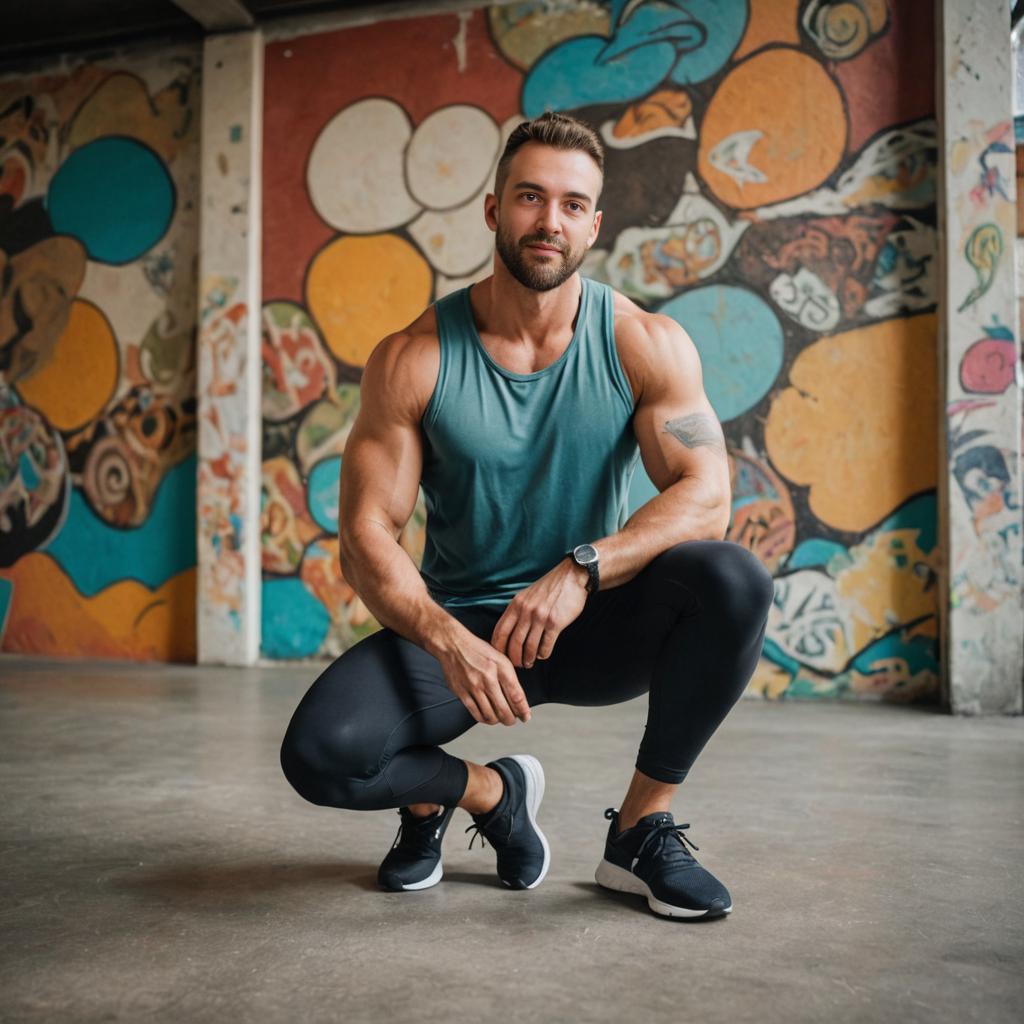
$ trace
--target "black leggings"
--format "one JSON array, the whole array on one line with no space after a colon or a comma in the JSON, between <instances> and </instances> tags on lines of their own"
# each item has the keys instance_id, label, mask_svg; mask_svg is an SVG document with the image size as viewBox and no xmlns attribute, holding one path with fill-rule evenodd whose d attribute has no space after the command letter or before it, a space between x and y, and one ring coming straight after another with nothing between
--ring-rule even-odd
<instances>
[{"instance_id":1,"label":"black leggings","mask_svg":"<svg viewBox=\"0 0 1024 1024\"><path fill-rule=\"evenodd\" d=\"M660 554L629 582L589 595L581 615L562 631L549 658L515 670L531 708L546 703L599 706L623 702L649 691L648 718L634 766L653 780L680 783L715 730L744 691L760 656L774 589L772 576L751 551L731 541L698 540L679 543ZM386 626L355 644L323 671L295 709L279 755L285 776L301 797L317 805L363 810L386 809L418 803L458 804L469 780L466 764L439 747L479 724L446 684L439 660ZM503 609L497 605L449 610L474 635L488 640Z\"/></svg>"}]
</instances>

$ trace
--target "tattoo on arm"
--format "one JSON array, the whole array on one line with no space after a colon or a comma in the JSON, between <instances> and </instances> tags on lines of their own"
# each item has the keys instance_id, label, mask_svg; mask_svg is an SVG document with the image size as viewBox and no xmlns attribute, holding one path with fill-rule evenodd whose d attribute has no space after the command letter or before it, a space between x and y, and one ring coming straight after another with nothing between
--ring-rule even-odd
<instances>
[{"instance_id":1,"label":"tattoo on arm","mask_svg":"<svg viewBox=\"0 0 1024 1024\"><path fill-rule=\"evenodd\" d=\"M665 423L665 431L691 449L700 446L709 446L725 455L724 439L719 424L704 414L698 413L677 418Z\"/></svg>"}]
</instances>

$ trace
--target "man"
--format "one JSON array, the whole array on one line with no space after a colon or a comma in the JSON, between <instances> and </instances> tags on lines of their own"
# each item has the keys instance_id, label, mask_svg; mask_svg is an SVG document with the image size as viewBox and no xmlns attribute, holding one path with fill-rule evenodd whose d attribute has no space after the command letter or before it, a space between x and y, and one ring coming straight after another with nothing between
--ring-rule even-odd
<instances>
[{"instance_id":1,"label":"man","mask_svg":"<svg viewBox=\"0 0 1024 1024\"><path fill-rule=\"evenodd\" d=\"M365 364L360 412L345 449L340 488L340 545L343 573L384 628L346 651L317 679L294 713L280 752L284 773L301 796L319 805L358 809L400 808L399 835L377 873L380 886L395 891L427 888L442 879L440 842L457 805L471 814L475 831L496 850L498 876L510 888L534 888L549 870L549 847L536 819L545 780L537 758L512 754L481 765L455 758L439 747L474 725L527 722L538 704L607 705L649 693L649 712L631 783L620 808L604 812L610 823L596 880L605 887L645 895L653 912L671 917L713 917L732 910L728 889L692 857L669 809L674 790L749 681L761 651L774 582L754 554L724 537L730 517L730 482L724 435L703 390L699 357L687 334L671 318L646 312L625 297L576 273L599 230L604 151L592 128L572 118L550 113L520 125L508 139L483 213L497 243L492 276L440 299L405 329L382 339ZM423 485L428 512L426 545L420 572L397 541ZM637 453L660 493L623 523Z\"/></svg>"}]
</instances>

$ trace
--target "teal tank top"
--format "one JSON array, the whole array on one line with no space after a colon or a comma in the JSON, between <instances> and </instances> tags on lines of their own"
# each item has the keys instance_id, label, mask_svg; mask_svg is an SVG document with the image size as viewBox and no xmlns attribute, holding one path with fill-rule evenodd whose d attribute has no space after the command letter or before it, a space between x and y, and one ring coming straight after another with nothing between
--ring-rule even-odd
<instances>
[{"instance_id":1,"label":"teal tank top","mask_svg":"<svg viewBox=\"0 0 1024 1024\"><path fill-rule=\"evenodd\" d=\"M549 366L530 374L515 373L497 364L488 353L475 326L467 286L435 302L441 364L435 388L423 415L424 459L421 481L427 512L425 547L420 572L431 595L441 606L503 605L554 567L573 546L617 533L628 517L628 492L639 452L632 426L633 396L615 347L612 288L582 276L582 294L574 334L562 357Z\"/></svg>"}]
</instances>

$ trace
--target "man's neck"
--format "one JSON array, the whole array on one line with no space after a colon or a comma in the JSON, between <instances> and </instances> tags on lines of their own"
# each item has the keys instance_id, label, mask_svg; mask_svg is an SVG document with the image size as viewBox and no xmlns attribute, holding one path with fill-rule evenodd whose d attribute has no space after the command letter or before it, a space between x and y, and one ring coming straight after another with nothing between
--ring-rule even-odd
<instances>
[{"instance_id":1,"label":"man's neck","mask_svg":"<svg viewBox=\"0 0 1024 1024\"><path fill-rule=\"evenodd\" d=\"M505 268L496 266L494 274L474 287L470 292L474 311L483 331L512 342L522 342L538 348L572 330L579 309L582 292L582 279L577 271L557 288L542 292L527 288L509 274Z\"/></svg>"}]
</instances>

